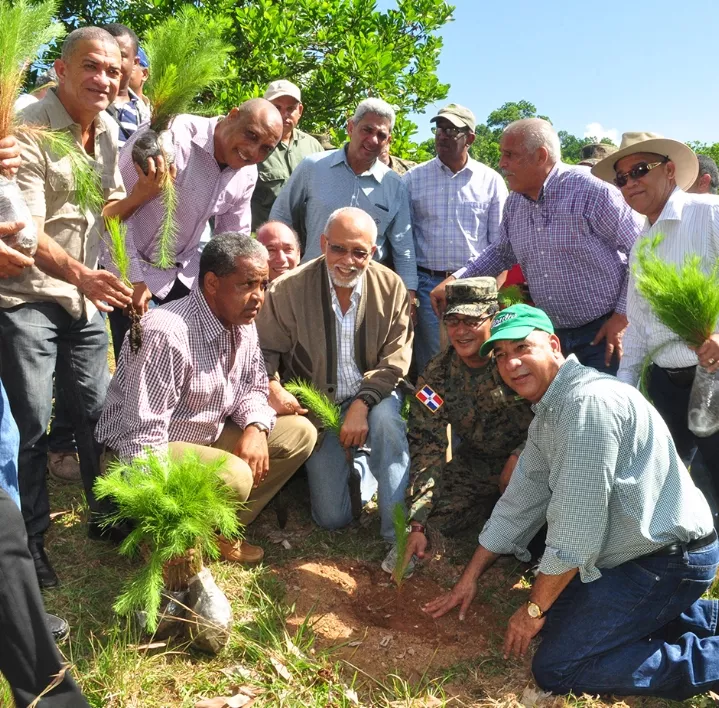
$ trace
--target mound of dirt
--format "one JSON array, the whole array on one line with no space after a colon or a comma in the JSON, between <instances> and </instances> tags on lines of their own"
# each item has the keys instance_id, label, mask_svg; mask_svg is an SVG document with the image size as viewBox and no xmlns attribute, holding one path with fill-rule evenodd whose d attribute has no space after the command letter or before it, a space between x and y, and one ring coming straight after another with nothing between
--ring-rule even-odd
<instances>
[{"instance_id":1,"label":"mound of dirt","mask_svg":"<svg viewBox=\"0 0 719 708\"><path fill-rule=\"evenodd\" d=\"M446 590L420 570L398 590L378 565L360 561L297 560L275 570L286 585L288 603L295 603L296 610L289 624L297 626L309 616L320 647L336 649L336 655L375 677L384 679L388 673L395 673L410 680L419 678L430 666L434 671L460 661L486 655L489 643L503 636L507 618L497 617L496 611L476 597L464 621L460 621L456 609L436 621L420 609L423 605ZM507 585L503 592L510 590L511 583L501 577L499 585Z\"/></svg>"}]
</instances>

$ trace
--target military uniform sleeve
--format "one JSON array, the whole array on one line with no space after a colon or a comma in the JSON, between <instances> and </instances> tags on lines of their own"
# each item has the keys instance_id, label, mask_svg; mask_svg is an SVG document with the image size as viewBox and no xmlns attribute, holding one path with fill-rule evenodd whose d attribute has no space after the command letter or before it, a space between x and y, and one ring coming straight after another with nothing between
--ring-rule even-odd
<instances>
[{"instance_id":1,"label":"military uniform sleeve","mask_svg":"<svg viewBox=\"0 0 719 708\"><path fill-rule=\"evenodd\" d=\"M407 501L410 519L425 525L438 498L438 485L445 464L447 445L447 428L448 422L444 404L434 413L413 395L410 400L410 411L408 423L408 436L410 455L410 477L407 493ZM443 392L438 389L438 378L435 366L431 361L424 376L420 376L417 383L417 391L428 385L441 396Z\"/></svg>"}]
</instances>

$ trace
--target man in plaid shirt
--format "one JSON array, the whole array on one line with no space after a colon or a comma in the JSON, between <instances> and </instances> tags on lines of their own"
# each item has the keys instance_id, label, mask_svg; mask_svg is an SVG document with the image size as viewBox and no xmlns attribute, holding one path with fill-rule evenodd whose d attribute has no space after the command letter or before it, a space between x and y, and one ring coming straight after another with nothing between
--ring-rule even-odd
<instances>
[{"instance_id":1,"label":"man in plaid shirt","mask_svg":"<svg viewBox=\"0 0 719 708\"><path fill-rule=\"evenodd\" d=\"M284 416L278 420L268 402L268 380L254 322L263 302L268 280L267 250L251 237L229 232L213 239L202 252L199 270L199 287L185 297L150 311L142 320L142 345L137 353L133 353L126 339L96 432L97 441L106 445L105 458L132 460L148 450L165 451L177 458L191 451L207 462L223 457L226 461L222 476L248 508L239 515L243 524L248 525L313 451L317 436L314 426L302 416ZM263 558L263 549L244 542L233 544L220 537L220 549L224 559L239 562L257 562Z\"/></svg>"}]
</instances>

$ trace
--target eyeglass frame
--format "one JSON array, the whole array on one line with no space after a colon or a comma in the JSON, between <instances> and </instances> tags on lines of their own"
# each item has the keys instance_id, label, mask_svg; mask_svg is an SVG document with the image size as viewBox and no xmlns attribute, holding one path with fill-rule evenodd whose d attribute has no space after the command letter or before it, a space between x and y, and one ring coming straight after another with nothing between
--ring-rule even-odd
<instances>
[{"instance_id":1,"label":"eyeglass frame","mask_svg":"<svg viewBox=\"0 0 719 708\"><path fill-rule=\"evenodd\" d=\"M472 131L468 127L446 126L435 125L431 127L431 132L435 135L440 132L457 141L460 135L469 135Z\"/></svg>"},{"instance_id":2,"label":"eyeglass frame","mask_svg":"<svg viewBox=\"0 0 719 708\"><path fill-rule=\"evenodd\" d=\"M359 249L349 249L338 244L333 244L326 238L326 242L329 250L335 255L342 258L349 255L356 261L363 264L367 259L373 255L372 251L366 251Z\"/></svg>"},{"instance_id":3,"label":"eyeglass frame","mask_svg":"<svg viewBox=\"0 0 719 708\"><path fill-rule=\"evenodd\" d=\"M474 330L478 330L487 320L491 319L494 315L490 314L483 317L478 317L464 316L472 318L470 320L466 319L461 320L456 319L456 315L461 313L452 313L443 317L443 321L446 327L451 328L456 328L461 324L465 325L468 329ZM450 322L450 318L454 318L454 322Z\"/></svg>"},{"instance_id":4,"label":"eyeglass frame","mask_svg":"<svg viewBox=\"0 0 719 708\"><path fill-rule=\"evenodd\" d=\"M654 162L650 162L642 161L636 164L628 171L620 173L616 173L613 182L620 189L627 185L630 177L636 181L645 177L655 168L670 161L668 156L662 156L662 160ZM643 166L648 170L643 175L632 175L631 173Z\"/></svg>"}]
</instances>

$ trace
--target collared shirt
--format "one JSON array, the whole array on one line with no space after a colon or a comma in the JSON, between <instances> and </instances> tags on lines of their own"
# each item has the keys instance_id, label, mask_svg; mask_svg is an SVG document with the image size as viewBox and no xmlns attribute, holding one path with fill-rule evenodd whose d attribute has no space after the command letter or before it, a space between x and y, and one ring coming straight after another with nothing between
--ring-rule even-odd
<instances>
[{"instance_id":1,"label":"collared shirt","mask_svg":"<svg viewBox=\"0 0 719 708\"><path fill-rule=\"evenodd\" d=\"M179 441L211 446L219 436L228 417L242 428L256 421L270 428L274 425L275 414L268 404L267 375L254 324L225 328L210 309L200 289L196 289L189 296L151 310L142 319L142 345L137 353L132 353L126 338L95 434L97 440L116 451L122 459L129 460L142 454L147 447L163 453L169 442Z\"/></svg>"},{"instance_id":2,"label":"collared shirt","mask_svg":"<svg viewBox=\"0 0 719 708\"><path fill-rule=\"evenodd\" d=\"M359 279L351 294L351 303L346 313L343 312L328 270L329 288L331 296L332 308L336 318L337 368L337 385L336 400L342 402L357 395L361 387L363 376L356 363L355 340L356 318L358 306L362 291L364 276Z\"/></svg>"},{"instance_id":3,"label":"collared shirt","mask_svg":"<svg viewBox=\"0 0 719 708\"><path fill-rule=\"evenodd\" d=\"M281 189L289 179L292 173L303 159L309 155L325 151L314 137L295 128L290 142L286 144L281 141L265 161L258 165L258 180L252 196L252 230L254 231L269 219L271 209Z\"/></svg>"},{"instance_id":4,"label":"collared shirt","mask_svg":"<svg viewBox=\"0 0 719 708\"><path fill-rule=\"evenodd\" d=\"M337 150L314 154L304 159L296 169L273 205L269 218L281 221L300 231L303 224L306 235L302 263L321 255L320 238L328 217L338 208L352 206L363 209L374 219L378 229L376 260L384 261L391 249L394 269L410 291L417 289L417 278L414 246L411 228L408 193L400 177L378 160L364 173L357 175L347 163L346 146Z\"/></svg>"},{"instance_id":5,"label":"collared shirt","mask_svg":"<svg viewBox=\"0 0 719 708\"><path fill-rule=\"evenodd\" d=\"M409 190L412 223L415 242L417 264L425 268L441 271L455 271L464 265L468 259L476 256L498 237L502 211L508 192L503 179L496 171L470 158L462 169L455 173L436 156L431 160L411 169L403 179Z\"/></svg>"},{"instance_id":6,"label":"collared shirt","mask_svg":"<svg viewBox=\"0 0 719 708\"><path fill-rule=\"evenodd\" d=\"M558 163L550 173L536 202L512 191L506 202L498 239L456 273L456 277L495 276L517 263L521 265L534 303L548 314L556 328L577 328L613 311L625 314L628 274L627 257L641 229L641 219L625 202L618 189L594 177L587 169Z\"/></svg>"},{"instance_id":7,"label":"collared shirt","mask_svg":"<svg viewBox=\"0 0 719 708\"><path fill-rule=\"evenodd\" d=\"M257 177L257 169L254 165L235 170L226 167L222 170L214 156L214 133L219 119L185 115L175 117L170 128L176 153L177 176L175 182L178 204L175 217L178 231L175 241L175 267L165 270L152 266L156 256L157 235L166 211L161 194L139 208L127 221L127 242L131 257L131 282L144 281L153 294L162 299L167 296L177 277L190 289L199 271L199 242L208 220L215 216L215 233L234 231L249 235L251 222L250 201ZM126 188L131 191L137 181L137 175L131 155L134 139L143 132L138 130L126 144L120 154L119 163Z\"/></svg>"},{"instance_id":8,"label":"collared shirt","mask_svg":"<svg viewBox=\"0 0 719 708\"><path fill-rule=\"evenodd\" d=\"M118 141L120 149L144 121L141 114L140 103L143 103L135 93L128 89L129 101L122 103L114 103L108 111L118 124L119 128Z\"/></svg>"},{"instance_id":9,"label":"collared shirt","mask_svg":"<svg viewBox=\"0 0 719 708\"><path fill-rule=\"evenodd\" d=\"M630 280L628 294L627 314L629 323L623 342L624 352L617 377L633 386L638 384L643 363L647 354L659 366L665 368L680 368L698 365L697 355L682 341L656 318L647 302L636 289L636 280L632 270L636 267L636 250L642 237L663 234L664 238L655 252L663 261L681 266L685 258L690 255L700 255L703 272L711 273L719 257L719 196L688 194L676 187L653 226L645 221L645 229L630 256Z\"/></svg>"},{"instance_id":10,"label":"collared shirt","mask_svg":"<svg viewBox=\"0 0 719 708\"><path fill-rule=\"evenodd\" d=\"M601 569L616 566L675 542L687 543L708 535L713 529L712 514L704 497L693 483L676 450L668 429L658 412L634 389L612 377L580 364L572 354L563 364L541 400L532 407L536 415L529 428L527 443L508 486L479 537L479 543L493 553L513 554L528 562L527 544L547 520L546 548L538 571L555 576L578 568L583 583L601 578Z\"/></svg>"},{"instance_id":11,"label":"collared shirt","mask_svg":"<svg viewBox=\"0 0 719 708\"><path fill-rule=\"evenodd\" d=\"M32 216L44 219L44 231L73 258L92 269L96 268L104 228L100 214L83 209L74 200L74 181L69 157L60 158L29 136L24 136L20 131L18 138L22 152L22 163L16 178ZM7 308L30 302L57 302L76 320L85 315L89 320L96 311L94 305L82 295L76 287L49 276L34 266L24 270L21 276L0 280L0 307ZM117 124L104 112L100 112L94 120L94 156L87 155L88 161L100 176L103 194L106 201L117 200L126 197L117 161ZM30 105L21 112L20 121L27 124L46 126L53 130L70 132L82 154L86 154L82 145L81 128L69 115L52 88L42 100Z\"/></svg>"}]
</instances>

